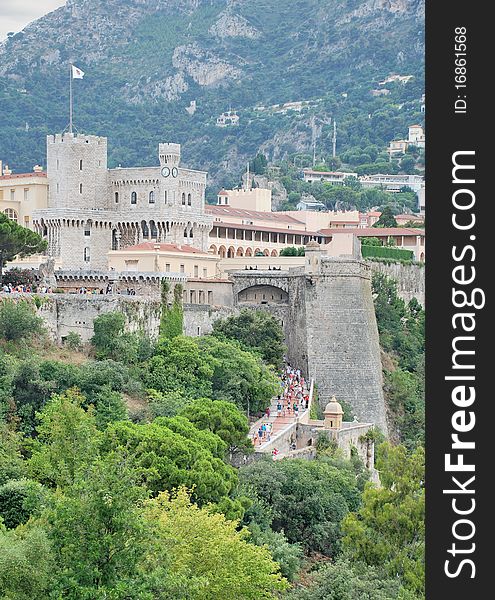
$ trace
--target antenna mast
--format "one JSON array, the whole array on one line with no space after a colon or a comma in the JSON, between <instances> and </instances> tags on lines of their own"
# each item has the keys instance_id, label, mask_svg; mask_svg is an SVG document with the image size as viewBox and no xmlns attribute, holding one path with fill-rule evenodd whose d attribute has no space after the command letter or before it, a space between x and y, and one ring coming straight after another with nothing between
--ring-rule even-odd
<instances>
[{"instance_id":1,"label":"antenna mast","mask_svg":"<svg viewBox=\"0 0 495 600\"><path fill-rule=\"evenodd\" d=\"M336 126L336 122L334 118L333 125L333 131L332 144L333 146L332 155L334 159L336 156L336 145L337 139Z\"/></svg>"}]
</instances>

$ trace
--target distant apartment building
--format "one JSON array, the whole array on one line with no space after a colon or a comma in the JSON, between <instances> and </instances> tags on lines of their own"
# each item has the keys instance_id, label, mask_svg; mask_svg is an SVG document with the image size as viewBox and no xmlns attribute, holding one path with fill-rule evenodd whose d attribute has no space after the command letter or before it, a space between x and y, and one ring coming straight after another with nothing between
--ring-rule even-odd
<instances>
[{"instance_id":1,"label":"distant apartment building","mask_svg":"<svg viewBox=\"0 0 495 600\"><path fill-rule=\"evenodd\" d=\"M424 178L419 175L414 175L400 174L396 175L388 174L376 174L374 175L361 176L359 180L363 189L375 188L379 187L389 192L396 193L401 191L405 187L410 187L417 195L424 184Z\"/></svg>"},{"instance_id":2,"label":"distant apartment building","mask_svg":"<svg viewBox=\"0 0 495 600\"><path fill-rule=\"evenodd\" d=\"M389 142L388 153L390 158L400 156L406 153L409 146L415 146L422 149L425 149L425 135L423 127L420 125L411 125L408 129L408 136L407 140L394 140Z\"/></svg>"},{"instance_id":3,"label":"distant apartment building","mask_svg":"<svg viewBox=\"0 0 495 600\"><path fill-rule=\"evenodd\" d=\"M221 114L216 120L216 125L219 127L224 127L235 126L239 125L239 117L235 110L230 110Z\"/></svg>"},{"instance_id":4,"label":"distant apartment building","mask_svg":"<svg viewBox=\"0 0 495 600\"><path fill-rule=\"evenodd\" d=\"M408 141L409 145L413 145L423 149L425 148L425 134L422 125L411 125L408 129Z\"/></svg>"},{"instance_id":5,"label":"distant apartment building","mask_svg":"<svg viewBox=\"0 0 495 600\"><path fill-rule=\"evenodd\" d=\"M357 177L357 173L350 172L328 171L317 171L310 169L303 169L303 178L305 182L313 183L314 182L323 182L328 183L334 185L344 185L345 179L349 177Z\"/></svg>"}]
</instances>

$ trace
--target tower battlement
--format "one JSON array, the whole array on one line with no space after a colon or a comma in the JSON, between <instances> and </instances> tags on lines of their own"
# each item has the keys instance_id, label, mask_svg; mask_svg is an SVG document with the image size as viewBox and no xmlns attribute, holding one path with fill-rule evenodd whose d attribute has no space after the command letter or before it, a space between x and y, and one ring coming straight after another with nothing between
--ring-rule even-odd
<instances>
[{"instance_id":1,"label":"tower battlement","mask_svg":"<svg viewBox=\"0 0 495 600\"><path fill-rule=\"evenodd\" d=\"M167 166L178 167L180 162L181 150L180 144L174 143L159 143L159 158L161 166Z\"/></svg>"},{"instance_id":2,"label":"tower battlement","mask_svg":"<svg viewBox=\"0 0 495 600\"><path fill-rule=\"evenodd\" d=\"M51 134L47 136L47 147L51 144L61 144L63 143L68 145L73 144L87 144L107 147L107 138L102 136L69 133L65 133Z\"/></svg>"}]
</instances>

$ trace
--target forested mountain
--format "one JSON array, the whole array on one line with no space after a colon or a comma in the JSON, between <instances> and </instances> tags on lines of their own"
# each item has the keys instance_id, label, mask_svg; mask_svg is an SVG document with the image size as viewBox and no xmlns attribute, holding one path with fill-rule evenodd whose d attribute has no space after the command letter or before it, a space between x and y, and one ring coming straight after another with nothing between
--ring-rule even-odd
<instances>
[{"instance_id":1,"label":"forested mountain","mask_svg":"<svg viewBox=\"0 0 495 600\"><path fill-rule=\"evenodd\" d=\"M0 156L19 172L45 160L45 134L63 130L67 126L69 65L72 61L86 73L83 80L75 81L75 122L79 131L109 136L110 166L155 164L158 141L176 141L184 144L183 155L188 166L208 169L217 182L238 171L247 159L261 149L271 160L311 149L312 132L316 132L317 152L323 156L331 152L332 118L338 122L338 151L374 144L382 148L393 137L405 135L408 124L423 119L420 111L424 64L424 0L104 0L67 0L66 5L39 19L0 45ZM216 127L216 118L231 107L241 117L238 127ZM298 101L312 101L301 110L281 110L277 105ZM393 75L413 75L407 83L393 82L382 85L378 83ZM389 89L388 95L373 96L372 89ZM185 109L195 100L197 109L192 115Z\"/></svg>"}]
</instances>

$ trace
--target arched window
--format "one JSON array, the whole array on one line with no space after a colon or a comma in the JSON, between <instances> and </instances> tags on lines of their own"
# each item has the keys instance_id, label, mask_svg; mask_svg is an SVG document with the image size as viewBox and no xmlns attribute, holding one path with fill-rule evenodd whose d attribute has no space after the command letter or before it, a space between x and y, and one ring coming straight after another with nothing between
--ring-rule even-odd
<instances>
[{"instance_id":1,"label":"arched window","mask_svg":"<svg viewBox=\"0 0 495 600\"><path fill-rule=\"evenodd\" d=\"M193 229L191 228L190 230L189 237L192 238L193 238Z\"/></svg>"},{"instance_id":2,"label":"arched window","mask_svg":"<svg viewBox=\"0 0 495 600\"><path fill-rule=\"evenodd\" d=\"M185 193L182 193L182 205L186 205L186 197Z\"/></svg>"},{"instance_id":3,"label":"arched window","mask_svg":"<svg viewBox=\"0 0 495 600\"><path fill-rule=\"evenodd\" d=\"M81 182L79 185L79 193L82 194L83 192L83 185Z\"/></svg>"},{"instance_id":4,"label":"arched window","mask_svg":"<svg viewBox=\"0 0 495 600\"><path fill-rule=\"evenodd\" d=\"M90 249L89 247L85 247L84 250L84 260L85 262L89 262L90 260Z\"/></svg>"},{"instance_id":5,"label":"arched window","mask_svg":"<svg viewBox=\"0 0 495 600\"><path fill-rule=\"evenodd\" d=\"M149 202L150 204L154 204L155 202L155 196L154 191L150 191L149 194Z\"/></svg>"},{"instance_id":6,"label":"arched window","mask_svg":"<svg viewBox=\"0 0 495 600\"><path fill-rule=\"evenodd\" d=\"M118 203L119 201L119 192L115 192L115 203Z\"/></svg>"},{"instance_id":7,"label":"arched window","mask_svg":"<svg viewBox=\"0 0 495 600\"><path fill-rule=\"evenodd\" d=\"M9 208L5 209L4 213L8 218L17 223L18 221L18 216L17 212L13 209L12 208Z\"/></svg>"},{"instance_id":8,"label":"arched window","mask_svg":"<svg viewBox=\"0 0 495 600\"><path fill-rule=\"evenodd\" d=\"M83 168L83 162L82 158L79 162L79 168L82 172Z\"/></svg>"},{"instance_id":9,"label":"arched window","mask_svg":"<svg viewBox=\"0 0 495 600\"><path fill-rule=\"evenodd\" d=\"M184 238L187 238L188 236L187 229L184 229Z\"/></svg>"},{"instance_id":10,"label":"arched window","mask_svg":"<svg viewBox=\"0 0 495 600\"><path fill-rule=\"evenodd\" d=\"M137 192L133 191L131 194L131 204L137 204Z\"/></svg>"},{"instance_id":11,"label":"arched window","mask_svg":"<svg viewBox=\"0 0 495 600\"><path fill-rule=\"evenodd\" d=\"M192 200L190 192L187 197L187 202L188 206L191 206Z\"/></svg>"}]
</instances>

